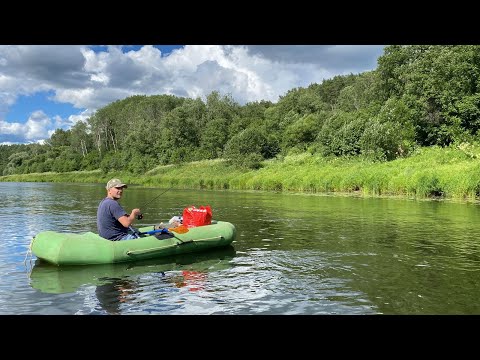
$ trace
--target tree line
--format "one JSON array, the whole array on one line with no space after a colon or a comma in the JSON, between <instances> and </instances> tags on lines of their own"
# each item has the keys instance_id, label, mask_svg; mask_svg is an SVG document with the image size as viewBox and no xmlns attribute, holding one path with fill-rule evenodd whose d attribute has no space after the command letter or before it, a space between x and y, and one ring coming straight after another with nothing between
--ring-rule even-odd
<instances>
[{"instance_id":1,"label":"tree line","mask_svg":"<svg viewBox=\"0 0 480 360\"><path fill-rule=\"evenodd\" d=\"M455 143L477 143L480 125L480 45L394 45L385 47L384 53L377 59L377 69L359 74L340 75L306 87L291 89L276 102L258 101L240 105L229 95L222 95L216 91L209 94L205 100L179 97L171 95L133 96L112 103L100 109L85 121L77 122L70 130L57 129L44 144L0 145L0 171L1 175L52 172L64 172L99 169L108 172L121 169L136 174L141 174L159 165L176 164L201 160L222 158L241 168L258 169L264 160L291 154L308 152L326 157L360 157L375 161L387 161L409 156L416 148L437 145L445 147Z\"/></svg>"}]
</instances>

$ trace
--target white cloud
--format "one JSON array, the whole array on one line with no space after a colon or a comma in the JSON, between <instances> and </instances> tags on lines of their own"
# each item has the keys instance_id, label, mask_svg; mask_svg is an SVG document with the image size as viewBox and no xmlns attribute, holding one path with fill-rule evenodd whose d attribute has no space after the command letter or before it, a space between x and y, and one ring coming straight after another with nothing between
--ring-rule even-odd
<instances>
[{"instance_id":1,"label":"white cloud","mask_svg":"<svg viewBox=\"0 0 480 360\"><path fill-rule=\"evenodd\" d=\"M92 110L87 109L80 114L74 115L70 115L66 121L65 123L69 125L69 127L73 126L74 125L79 121L84 121L84 122L90 117L93 112Z\"/></svg>"},{"instance_id":2,"label":"white cloud","mask_svg":"<svg viewBox=\"0 0 480 360\"><path fill-rule=\"evenodd\" d=\"M134 95L172 94L177 96L206 98L209 93L216 90L223 94L229 94L241 104L251 101L264 100L276 101L290 89L321 82L338 74L358 73L376 68L376 59L382 52L382 46L359 45L352 46L312 45L252 46L192 45L172 51L168 56L163 56L160 50L150 45L124 52L120 46L108 46L105 51L97 52L86 46L57 45L53 46L19 45L0 46L0 121L5 119L8 110L19 95L32 94L39 91L52 91L56 102L68 103L79 109L89 109L81 115L75 115L65 119L49 119L41 109L31 114L25 114L25 125L29 130L19 132L17 123L0 122L0 141L5 140L5 136L13 132L20 137L23 133L25 140L39 139L54 130L51 126L74 124L77 119L84 119L94 111L114 101Z\"/></svg>"},{"instance_id":3,"label":"white cloud","mask_svg":"<svg viewBox=\"0 0 480 360\"><path fill-rule=\"evenodd\" d=\"M51 119L46 116L42 111L35 111L28 119L24 126L24 135L27 140L31 140L35 141L49 136L48 129L52 123Z\"/></svg>"},{"instance_id":4,"label":"white cloud","mask_svg":"<svg viewBox=\"0 0 480 360\"><path fill-rule=\"evenodd\" d=\"M19 135L23 133L22 124L18 123L11 123L3 121L0 121L0 133L2 134Z\"/></svg>"},{"instance_id":5,"label":"white cloud","mask_svg":"<svg viewBox=\"0 0 480 360\"><path fill-rule=\"evenodd\" d=\"M14 140L21 138L28 142L33 142L50 137L48 128L51 128L52 122L42 111L37 111L32 114L24 124L16 122L12 123L0 121L0 135L11 135ZM19 141L2 141L2 144L9 143L14 143Z\"/></svg>"}]
</instances>

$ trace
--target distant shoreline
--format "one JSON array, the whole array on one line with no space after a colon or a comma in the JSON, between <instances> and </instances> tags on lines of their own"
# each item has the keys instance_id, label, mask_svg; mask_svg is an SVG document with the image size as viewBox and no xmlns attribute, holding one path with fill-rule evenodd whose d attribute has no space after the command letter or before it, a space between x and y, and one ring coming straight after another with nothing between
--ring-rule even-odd
<instances>
[{"instance_id":1,"label":"distant shoreline","mask_svg":"<svg viewBox=\"0 0 480 360\"><path fill-rule=\"evenodd\" d=\"M475 155L467 154L460 149L432 147L423 149L410 157L387 162L369 162L364 160L339 158L329 159L323 158L306 153L265 161L262 168L256 170L235 168L222 159L208 160L176 165L158 166L143 174L138 175L125 172L105 173L100 170L59 173L51 172L0 176L0 182L42 182L95 183L104 184L111 178L116 177L127 183L147 187L169 187L181 189L238 190L258 190L276 192L362 197L395 198L423 200L449 201L475 203L480 201L480 163Z\"/></svg>"}]
</instances>

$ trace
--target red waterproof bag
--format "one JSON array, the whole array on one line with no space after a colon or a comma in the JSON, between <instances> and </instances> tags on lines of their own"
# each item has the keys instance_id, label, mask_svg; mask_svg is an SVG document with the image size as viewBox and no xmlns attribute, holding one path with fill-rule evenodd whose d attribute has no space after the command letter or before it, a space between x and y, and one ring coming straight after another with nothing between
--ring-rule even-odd
<instances>
[{"instance_id":1,"label":"red waterproof bag","mask_svg":"<svg viewBox=\"0 0 480 360\"><path fill-rule=\"evenodd\" d=\"M183 210L183 225L189 227L193 227L207 225L211 224L212 215L212 211L209 205L205 206L201 206L197 209L194 205L188 207Z\"/></svg>"}]
</instances>

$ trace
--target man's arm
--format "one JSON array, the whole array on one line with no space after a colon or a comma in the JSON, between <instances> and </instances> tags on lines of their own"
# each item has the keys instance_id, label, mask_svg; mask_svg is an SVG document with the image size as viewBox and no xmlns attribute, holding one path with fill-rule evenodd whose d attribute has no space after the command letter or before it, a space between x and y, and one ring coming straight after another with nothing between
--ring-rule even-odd
<instances>
[{"instance_id":1,"label":"man's arm","mask_svg":"<svg viewBox=\"0 0 480 360\"><path fill-rule=\"evenodd\" d=\"M136 208L134 209L133 209L131 213L128 215L121 216L118 220L125 228L127 228L131 226L136 218L137 215L141 213L140 210L141 209Z\"/></svg>"}]
</instances>

